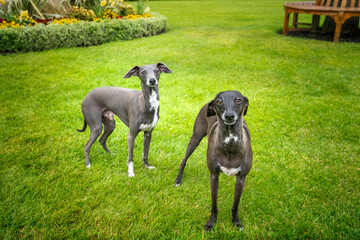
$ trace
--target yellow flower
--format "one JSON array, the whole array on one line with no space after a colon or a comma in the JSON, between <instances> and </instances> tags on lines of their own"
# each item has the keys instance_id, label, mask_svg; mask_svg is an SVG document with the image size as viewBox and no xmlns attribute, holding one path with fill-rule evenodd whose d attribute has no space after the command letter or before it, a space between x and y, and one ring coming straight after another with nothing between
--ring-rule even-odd
<instances>
[{"instance_id":1,"label":"yellow flower","mask_svg":"<svg viewBox=\"0 0 360 240\"><path fill-rule=\"evenodd\" d=\"M23 17L28 16L28 12L29 11L25 10L20 12L20 16Z\"/></svg>"},{"instance_id":2,"label":"yellow flower","mask_svg":"<svg viewBox=\"0 0 360 240\"><path fill-rule=\"evenodd\" d=\"M4 0L0 0L0 4L1 2L4 6L5 5L5 1Z\"/></svg>"},{"instance_id":3,"label":"yellow flower","mask_svg":"<svg viewBox=\"0 0 360 240\"><path fill-rule=\"evenodd\" d=\"M64 18L62 19L54 19L53 22L54 25L61 24L59 25L70 24L81 22L80 21L74 18Z\"/></svg>"},{"instance_id":4,"label":"yellow flower","mask_svg":"<svg viewBox=\"0 0 360 240\"><path fill-rule=\"evenodd\" d=\"M146 13L142 15L133 14L135 15L130 14L132 15L128 15L123 18L127 19L134 20L141 18L149 18L154 16L148 13Z\"/></svg>"},{"instance_id":5,"label":"yellow flower","mask_svg":"<svg viewBox=\"0 0 360 240\"><path fill-rule=\"evenodd\" d=\"M112 7L115 6L115 2L112 2L111 5Z\"/></svg>"},{"instance_id":6,"label":"yellow flower","mask_svg":"<svg viewBox=\"0 0 360 240\"><path fill-rule=\"evenodd\" d=\"M100 5L103 6L105 6L107 3L108 2L104 0L102 1L101 1Z\"/></svg>"}]
</instances>

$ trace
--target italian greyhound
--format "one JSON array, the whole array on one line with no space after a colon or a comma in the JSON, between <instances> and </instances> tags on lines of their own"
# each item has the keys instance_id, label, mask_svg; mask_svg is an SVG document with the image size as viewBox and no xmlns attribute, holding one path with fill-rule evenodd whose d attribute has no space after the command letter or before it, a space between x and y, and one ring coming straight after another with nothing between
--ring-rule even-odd
<instances>
[{"instance_id":1,"label":"italian greyhound","mask_svg":"<svg viewBox=\"0 0 360 240\"><path fill-rule=\"evenodd\" d=\"M205 231L211 231L216 221L218 211L217 207L218 185L218 179L220 172L230 176L236 176L235 192L234 201L232 209L232 223L242 230L244 227L238 217L238 207L245 184L245 179L251 168L253 155L250 140L250 134L249 129L243 118L246 114L249 103L248 98L244 97L239 91L227 91L218 93L215 99L204 105L196 118L193 130L193 134L187 148L185 156L180 165L178 176L175 182L176 186L180 186L182 182L182 175L187 161L204 136L208 135L207 162L208 168L210 172L210 181L212 201L211 217L205 226Z\"/></svg>"},{"instance_id":2,"label":"italian greyhound","mask_svg":"<svg viewBox=\"0 0 360 240\"><path fill-rule=\"evenodd\" d=\"M105 151L111 154L106 145L106 141L115 128L115 124L114 115L118 116L129 129L128 140L128 177L135 177L133 166L133 152L134 142L136 137L140 131L144 131L144 146L142 158L146 168L155 168L148 163L148 155L152 133L159 119L159 91L158 87L159 79L161 73L173 73L164 63L158 63L153 65L135 66L122 77L129 78L132 76L137 76L140 78L142 91L117 87L103 87L97 88L88 93L84 99L81 108L84 118L84 124L82 129L78 129L79 132L84 132L88 124L91 132L89 141L85 145L85 153L86 167L91 167L89 159L90 150L93 144L101 134L102 130L102 123L104 126L104 132L99 141Z\"/></svg>"}]
</instances>

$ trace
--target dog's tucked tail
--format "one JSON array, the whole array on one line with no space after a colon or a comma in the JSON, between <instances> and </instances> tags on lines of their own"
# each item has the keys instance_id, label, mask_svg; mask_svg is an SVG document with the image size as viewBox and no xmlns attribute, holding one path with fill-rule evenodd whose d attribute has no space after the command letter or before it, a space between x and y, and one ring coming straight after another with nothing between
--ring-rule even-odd
<instances>
[{"instance_id":1,"label":"dog's tucked tail","mask_svg":"<svg viewBox=\"0 0 360 240\"><path fill-rule=\"evenodd\" d=\"M82 129L77 129L78 132L84 132L87 126L87 123L85 119L84 120L84 124Z\"/></svg>"}]
</instances>

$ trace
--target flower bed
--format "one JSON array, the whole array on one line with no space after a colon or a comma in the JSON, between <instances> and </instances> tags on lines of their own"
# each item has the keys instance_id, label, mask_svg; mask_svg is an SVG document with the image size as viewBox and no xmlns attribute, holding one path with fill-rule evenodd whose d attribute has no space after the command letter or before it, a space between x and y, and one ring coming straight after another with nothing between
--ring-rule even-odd
<instances>
[{"instance_id":1,"label":"flower bed","mask_svg":"<svg viewBox=\"0 0 360 240\"><path fill-rule=\"evenodd\" d=\"M166 31L166 23L167 19L163 16L156 14L153 15L149 13L150 8L145 6L145 0L138 0L137 10L134 10L132 5L125 4L122 0L81 0L76 2L82 6L72 6L65 9L63 15L46 19L39 9L35 7L29 10L20 10L14 7L15 0L0 0L3 7L0 11L0 29L0 53L22 52L33 51L40 51L48 49L66 47L77 47L97 45L107 42L117 40L126 40L159 34ZM60 3L63 4L69 3L61 0ZM18 0L23 3L28 0ZM4 12L4 7L9 10ZM44 14L48 11L43 10Z\"/></svg>"},{"instance_id":2,"label":"flower bed","mask_svg":"<svg viewBox=\"0 0 360 240\"><path fill-rule=\"evenodd\" d=\"M54 48L73 47L80 47L97 45L116 40L127 40L160 34L166 31L166 17L159 15L155 15L155 17L147 18L140 18L135 20L125 19L120 19L106 20L95 22L80 21L75 24L66 24L62 25L50 24L38 24L35 26L30 26L15 28L0 29L0 53L22 52L33 51L41 51Z\"/></svg>"}]
</instances>

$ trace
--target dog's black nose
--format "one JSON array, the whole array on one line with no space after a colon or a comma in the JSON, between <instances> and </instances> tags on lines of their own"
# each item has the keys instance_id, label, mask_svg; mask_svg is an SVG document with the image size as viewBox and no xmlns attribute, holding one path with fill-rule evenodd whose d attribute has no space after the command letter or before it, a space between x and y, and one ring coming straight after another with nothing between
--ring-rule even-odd
<instances>
[{"instance_id":1,"label":"dog's black nose","mask_svg":"<svg viewBox=\"0 0 360 240\"><path fill-rule=\"evenodd\" d=\"M149 83L153 85L154 84L156 84L156 79L155 78L151 78L149 81Z\"/></svg>"},{"instance_id":2,"label":"dog's black nose","mask_svg":"<svg viewBox=\"0 0 360 240\"><path fill-rule=\"evenodd\" d=\"M224 117L226 117L224 118L228 121L233 121L235 118L235 113L231 112L226 112Z\"/></svg>"}]
</instances>

